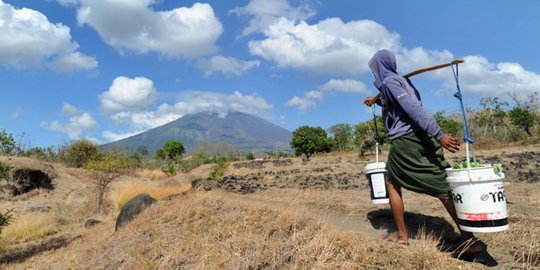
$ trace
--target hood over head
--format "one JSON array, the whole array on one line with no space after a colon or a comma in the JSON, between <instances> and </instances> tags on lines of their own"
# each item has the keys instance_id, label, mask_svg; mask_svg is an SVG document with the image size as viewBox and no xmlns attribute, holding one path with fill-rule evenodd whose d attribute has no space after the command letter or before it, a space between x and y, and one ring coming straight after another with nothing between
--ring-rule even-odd
<instances>
[{"instance_id":1,"label":"hood over head","mask_svg":"<svg viewBox=\"0 0 540 270\"><path fill-rule=\"evenodd\" d=\"M369 60L368 64L375 77L374 85L379 89L383 85L383 81L390 76L394 76L398 75L397 71L397 67L395 55L391 51L387 50L380 50L375 53L371 59Z\"/></svg>"}]
</instances>

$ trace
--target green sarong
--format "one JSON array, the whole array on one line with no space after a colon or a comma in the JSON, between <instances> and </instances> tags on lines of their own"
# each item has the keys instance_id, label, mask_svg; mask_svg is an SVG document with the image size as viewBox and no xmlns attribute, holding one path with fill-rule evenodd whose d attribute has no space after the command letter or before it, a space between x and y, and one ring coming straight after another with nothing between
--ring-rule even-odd
<instances>
[{"instance_id":1,"label":"green sarong","mask_svg":"<svg viewBox=\"0 0 540 270\"><path fill-rule=\"evenodd\" d=\"M442 145L432 137L422 132L411 132L392 141L386 166L387 173L390 181L399 186L412 191L426 194L440 198L449 198L451 188L446 180L446 168L450 167L449 163L444 158Z\"/></svg>"}]
</instances>

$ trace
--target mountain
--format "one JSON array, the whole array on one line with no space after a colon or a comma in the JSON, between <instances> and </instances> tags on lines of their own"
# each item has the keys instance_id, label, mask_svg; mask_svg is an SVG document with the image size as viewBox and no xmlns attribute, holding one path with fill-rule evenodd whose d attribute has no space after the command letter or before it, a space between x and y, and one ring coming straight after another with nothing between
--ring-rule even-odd
<instances>
[{"instance_id":1,"label":"mountain","mask_svg":"<svg viewBox=\"0 0 540 270\"><path fill-rule=\"evenodd\" d=\"M200 145L205 144L213 144L224 142L233 148L245 151L290 151L289 143L292 137L292 133L284 128L275 125L265 120L255 116L239 112L230 112L225 117L221 117L216 113L201 113L186 115L176 120L161 126L127 138L99 146L101 150L120 149L125 149L132 151L142 146L147 148L150 154L153 155L157 149L160 149L166 141L173 139L181 140L187 152L194 150Z\"/></svg>"}]
</instances>

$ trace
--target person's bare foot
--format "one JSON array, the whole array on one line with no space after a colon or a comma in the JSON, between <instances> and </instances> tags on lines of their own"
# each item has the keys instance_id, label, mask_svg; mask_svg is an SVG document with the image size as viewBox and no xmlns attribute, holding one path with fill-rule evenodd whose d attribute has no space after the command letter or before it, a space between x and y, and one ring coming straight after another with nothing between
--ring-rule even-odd
<instances>
[{"instance_id":1,"label":"person's bare foot","mask_svg":"<svg viewBox=\"0 0 540 270\"><path fill-rule=\"evenodd\" d=\"M388 232L382 236L382 239L390 242L397 243L403 245L409 245L408 239L400 239L396 231L392 233Z\"/></svg>"}]
</instances>

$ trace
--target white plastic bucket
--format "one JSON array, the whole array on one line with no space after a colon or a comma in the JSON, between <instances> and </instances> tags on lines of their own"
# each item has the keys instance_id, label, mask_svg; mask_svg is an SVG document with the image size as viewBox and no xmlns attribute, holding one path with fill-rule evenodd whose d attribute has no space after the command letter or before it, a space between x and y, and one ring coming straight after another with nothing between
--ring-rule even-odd
<instances>
[{"instance_id":1,"label":"white plastic bucket","mask_svg":"<svg viewBox=\"0 0 540 270\"><path fill-rule=\"evenodd\" d=\"M505 173L495 173L494 168L487 165L486 167L463 169L447 169L447 180L451 187L452 191L451 195L456 209L459 227L463 230L470 232L496 232L503 231L508 229L508 217L505 193L503 182L505 177Z\"/></svg>"},{"instance_id":2,"label":"white plastic bucket","mask_svg":"<svg viewBox=\"0 0 540 270\"><path fill-rule=\"evenodd\" d=\"M388 203L389 201L388 195L386 187L386 171L384 162L378 162L372 163L367 164L364 168L364 172L366 176L369 183L371 199L374 204L381 204Z\"/></svg>"}]
</instances>

